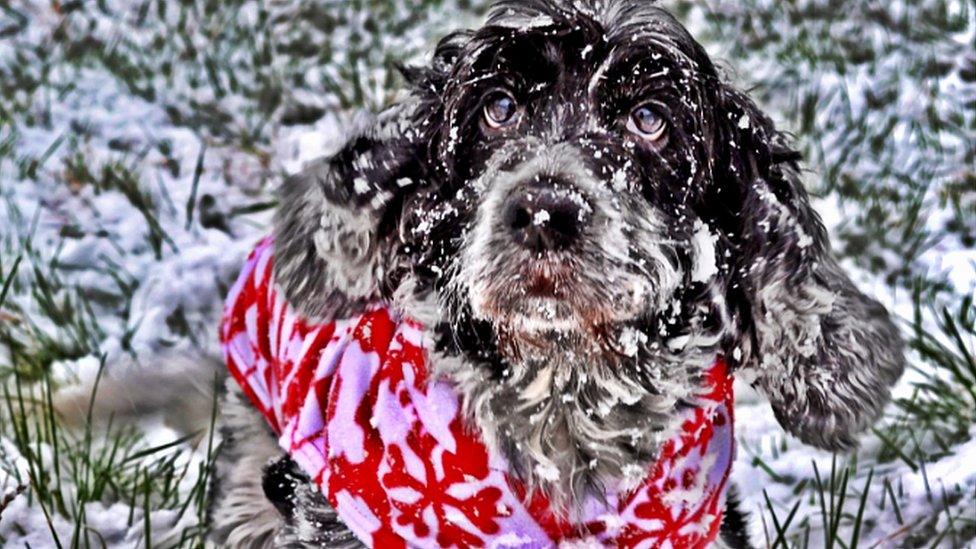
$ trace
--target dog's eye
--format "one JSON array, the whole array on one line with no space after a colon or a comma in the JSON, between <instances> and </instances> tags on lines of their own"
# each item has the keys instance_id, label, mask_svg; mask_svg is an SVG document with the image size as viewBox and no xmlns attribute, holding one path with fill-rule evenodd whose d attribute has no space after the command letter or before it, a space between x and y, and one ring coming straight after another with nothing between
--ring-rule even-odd
<instances>
[{"instance_id":1,"label":"dog's eye","mask_svg":"<svg viewBox=\"0 0 976 549\"><path fill-rule=\"evenodd\" d=\"M664 119L652 106L646 104L638 107L632 111L627 122L627 130L643 139L649 141L658 141L663 137L667 128L667 125Z\"/></svg>"},{"instance_id":2,"label":"dog's eye","mask_svg":"<svg viewBox=\"0 0 976 549\"><path fill-rule=\"evenodd\" d=\"M489 97L484 109L484 119L486 124L491 128L495 129L510 126L517 122L519 117L519 108L514 98L506 92L497 92Z\"/></svg>"}]
</instances>

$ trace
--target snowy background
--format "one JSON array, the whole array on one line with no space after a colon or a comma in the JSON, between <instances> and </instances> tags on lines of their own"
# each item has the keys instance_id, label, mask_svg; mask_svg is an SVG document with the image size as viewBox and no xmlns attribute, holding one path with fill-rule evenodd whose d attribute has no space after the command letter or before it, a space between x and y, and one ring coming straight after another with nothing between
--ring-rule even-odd
<instances>
[{"instance_id":1,"label":"snowy background","mask_svg":"<svg viewBox=\"0 0 976 549\"><path fill-rule=\"evenodd\" d=\"M423 60L436 39L453 28L478 24L483 0L13 0L0 3L0 390L0 541L11 547L202 546L210 464L218 440L201 430L155 414L87 423L85 413L55 409L54 401L77 385L110 379L168 353L214 355L220 299L255 241L267 231L275 185L305 162L333 149L356 108L379 109L392 99L400 80L392 64ZM781 432L768 407L742 388L736 413L740 447L735 473L756 543L771 547L960 547L976 545L976 256L976 12L971 0L673 0L668 2L732 79L749 90L797 140L808 160L807 183L833 236L834 246L861 286L895 311L911 347L911 366L884 418L852 456L834 456L808 448ZM202 362L201 378L214 373Z\"/></svg>"}]
</instances>

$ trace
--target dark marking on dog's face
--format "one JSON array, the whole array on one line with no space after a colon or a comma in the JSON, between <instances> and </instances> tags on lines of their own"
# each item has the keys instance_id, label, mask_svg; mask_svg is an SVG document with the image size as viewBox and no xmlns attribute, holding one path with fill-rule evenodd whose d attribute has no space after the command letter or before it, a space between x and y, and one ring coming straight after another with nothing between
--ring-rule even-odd
<instances>
[{"instance_id":1,"label":"dark marking on dog's face","mask_svg":"<svg viewBox=\"0 0 976 549\"><path fill-rule=\"evenodd\" d=\"M507 333L530 339L533 333L571 331L598 333L609 324L665 313L678 290L705 279L715 262L711 233L702 220L703 198L710 183L711 115L708 84L715 79L714 70L698 46L667 12L653 7L588 16L577 11L525 19L523 8L497 8L487 25L469 37L458 52L440 97L443 123L434 135L430 153L440 185L417 196L402 227L422 268L450 305Z\"/></svg>"}]
</instances>

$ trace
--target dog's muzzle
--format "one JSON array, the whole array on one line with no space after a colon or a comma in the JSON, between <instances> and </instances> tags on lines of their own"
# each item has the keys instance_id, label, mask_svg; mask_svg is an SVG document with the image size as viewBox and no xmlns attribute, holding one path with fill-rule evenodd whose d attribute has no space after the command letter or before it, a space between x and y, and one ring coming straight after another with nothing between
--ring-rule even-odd
<instances>
[{"instance_id":1,"label":"dog's muzzle","mask_svg":"<svg viewBox=\"0 0 976 549\"><path fill-rule=\"evenodd\" d=\"M547 176L539 176L514 188L503 204L502 209L503 223L513 241L522 248L535 254L563 251L572 247L586 230L592 216L592 209L583 194L571 184L559 178Z\"/></svg>"}]
</instances>

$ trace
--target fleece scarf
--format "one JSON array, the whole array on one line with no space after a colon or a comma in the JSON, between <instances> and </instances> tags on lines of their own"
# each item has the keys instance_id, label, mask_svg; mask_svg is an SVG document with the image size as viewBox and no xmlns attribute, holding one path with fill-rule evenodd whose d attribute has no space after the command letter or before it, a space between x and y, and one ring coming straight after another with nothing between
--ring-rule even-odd
<instances>
[{"instance_id":1,"label":"fleece scarf","mask_svg":"<svg viewBox=\"0 0 976 549\"><path fill-rule=\"evenodd\" d=\"M662 447L658 460L647 468L642 483L586 501L580 518L570 521L552 512L545 496L527 491L510 472L503 457L487 450L474 426L466 424L458 394L448 381L429 378L423 326L381 304L358 316L321 323L308 322L296 313L273 282L273 242L267 238L257 246L230 292L220 332L223 350L230 372L279 437L279 445L315 482L344 523L369 547L503 547L536 548L566 546L691 548L707 546L717 535L722 518L725 489L734 454L732 382L720 358L709 372L699 408L688 409L678 432Z\"/></svg>"}]
</instances>

